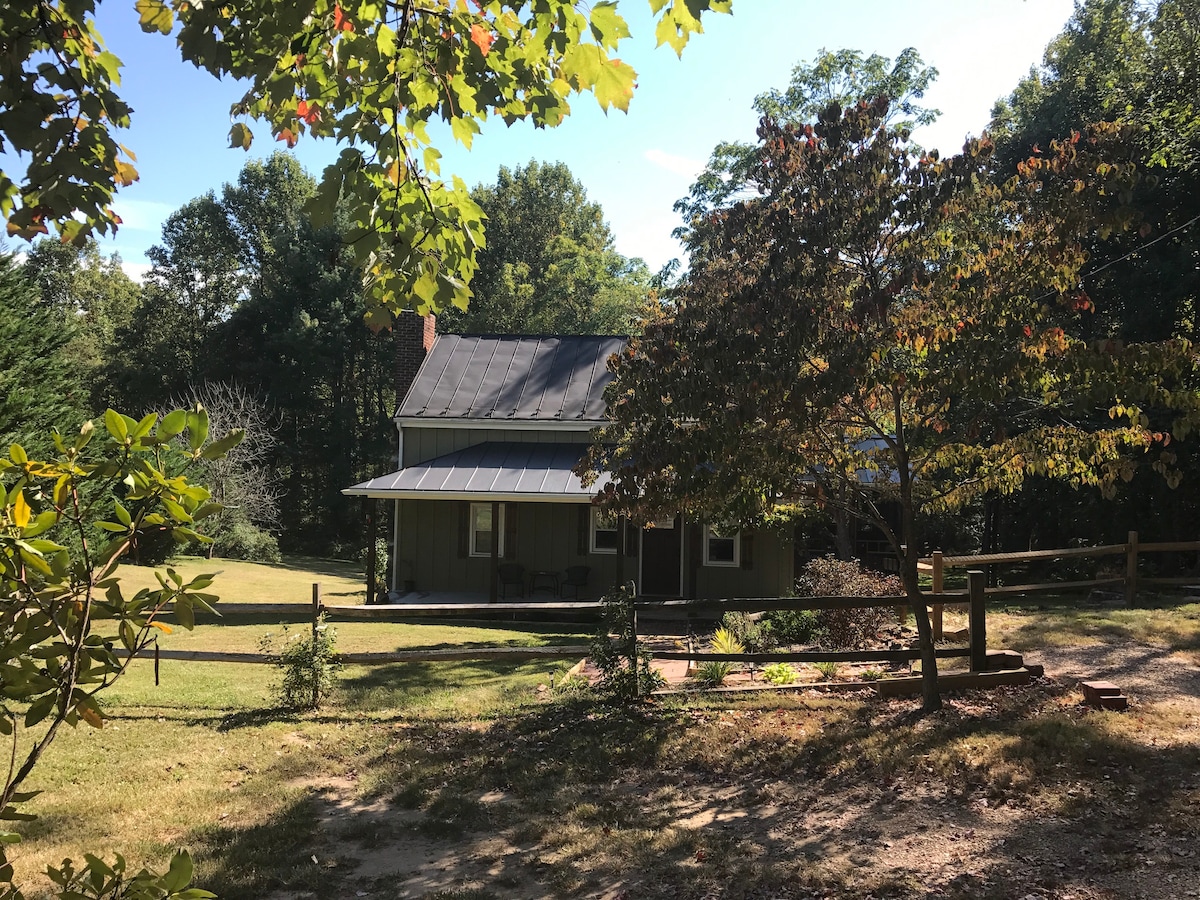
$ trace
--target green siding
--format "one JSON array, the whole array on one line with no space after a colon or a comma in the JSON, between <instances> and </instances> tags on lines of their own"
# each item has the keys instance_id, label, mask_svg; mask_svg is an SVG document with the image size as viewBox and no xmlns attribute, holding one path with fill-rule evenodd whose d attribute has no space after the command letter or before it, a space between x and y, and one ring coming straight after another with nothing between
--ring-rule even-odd
<instances>
[{"instance_id":1,"label":"green siding","mask_svg":"<svg viewBox=\"0 0 1200 900\"><path fill-rule=\"evenodd\" d=\"M407 467L485 442L581 443L586 444L592 441L592 433L585 431L567 431L555 430L551 427L536 430L468 428L422 428L418 426L407 426L403 430L404 453L403 467Z\"/></svg>"},{"instance_id":2,"label":"green siding","mask_svg":"<svg viewBox=\"0 0 1200 900\"><path fill-rule=\"evenodd\" d=\"M413 580L418 591L445 591L487 593L490 588L490 559L460 555L463 542L460 533L463 509L468 501L401 500L401 535L399 559L401 580ZM584 592L587 599L598 599L607 587L620 581L620 559L617 555L579 554L580 538L580 505L556 503L507 503L505 514L516 518L516 542L508 560L521 563L528 572L544 570L563 573L568 566L586 565L591 567L588 587ZM635 558L626 560L626 579L634 576L636 562Z\"/></svg>"}]
</instances>

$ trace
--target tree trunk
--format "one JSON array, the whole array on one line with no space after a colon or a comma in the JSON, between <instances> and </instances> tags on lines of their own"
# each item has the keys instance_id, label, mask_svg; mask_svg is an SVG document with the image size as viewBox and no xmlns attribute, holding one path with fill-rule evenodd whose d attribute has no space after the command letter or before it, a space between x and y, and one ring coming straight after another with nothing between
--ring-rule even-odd
<instances>
[{"instance_id":1,"label":"tree trunk","mask_svg":"<svg viewBox=\"0 0 1200 900\"><path fill-rule=\"evenodd\" d=\"M845 510L839 508L834 511L835 527L835 549L838 559L845 561L853 559L855 550L851 526L851 517Z\"/></svg>"},{"instance_id":2,"label":"tree trunk","mask_svg":"<svg viewBox=\"0 0 1200 900\"><path fill-rule=\"evenodd\" d=\"M926 713L937 712L942 706L938 682L937 661L932 626L925 600L920 589L917 573L917 550L910 545L905 555L902 565L902 579L909 602L917 626L922 674L922 711Z\"/></svg>"}]
</instances>

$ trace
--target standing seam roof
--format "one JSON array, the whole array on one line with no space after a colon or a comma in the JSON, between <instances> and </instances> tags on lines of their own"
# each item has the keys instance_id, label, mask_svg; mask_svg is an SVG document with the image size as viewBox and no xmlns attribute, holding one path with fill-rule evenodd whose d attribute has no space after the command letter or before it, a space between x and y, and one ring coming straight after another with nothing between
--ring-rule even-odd
<instances>
[{"instance_id":1,"label":"standing seam roof","mask_svg":"<svg viewBox=\"0 0 1200 900\"><path fill-rule=\"evenodd\" d=\"M612 377L606 366L608 357L623 350L626 338L615 336L527 336L439 335L396 414L401 417L440 419L555 421L602 421L605 408L603 392Z\"/></svg>"}]
</instances>

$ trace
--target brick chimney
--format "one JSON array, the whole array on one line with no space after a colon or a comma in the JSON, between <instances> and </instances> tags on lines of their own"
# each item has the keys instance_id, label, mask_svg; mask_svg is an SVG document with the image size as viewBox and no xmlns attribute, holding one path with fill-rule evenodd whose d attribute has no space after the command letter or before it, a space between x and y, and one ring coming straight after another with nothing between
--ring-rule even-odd
<instances>
[{"instance_id":1,"label":"brick chimney","mask_svg":"<svg viewBox=\"0 0 1200 900\"><path fill-rule=\"evenodd\" d=\"M395 385L397 409L402 405L404 398L412 384L420 367L436 338L436 316L431 314L422 317L411 311L403 311L396 319L392 330L395 355Z\"/></svg>"}]
</instances>

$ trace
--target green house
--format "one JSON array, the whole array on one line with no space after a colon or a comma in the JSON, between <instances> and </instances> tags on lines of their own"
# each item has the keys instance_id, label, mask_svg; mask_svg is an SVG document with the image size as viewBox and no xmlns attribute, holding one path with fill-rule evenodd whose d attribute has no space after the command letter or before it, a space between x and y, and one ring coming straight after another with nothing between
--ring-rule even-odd
<instances>
[{"instance_id":1,"label":"green house","mask_svg":"<svg viewBox=\"0 0 1200 900\"><path fill-rule=\"evenodd\" d=\"M635 523L606 515L591 502L606 478L586 489L573 471L605 415L604 389L611 379L606 360L622 350L626 338L611 336L438 335L433 316L404 315L396 324L397 396L403 397L395 416L398 435L397 470L343 490L347 494L392 503L392 596L401 602L562 597L594 600L615 583L633 581L642 595L656 597L780 596L790 589L793 577L792 543L771 532L730 531L677 517L652 523Z\"/></svg>"}]
</instances>

